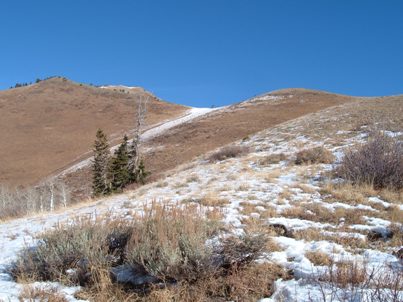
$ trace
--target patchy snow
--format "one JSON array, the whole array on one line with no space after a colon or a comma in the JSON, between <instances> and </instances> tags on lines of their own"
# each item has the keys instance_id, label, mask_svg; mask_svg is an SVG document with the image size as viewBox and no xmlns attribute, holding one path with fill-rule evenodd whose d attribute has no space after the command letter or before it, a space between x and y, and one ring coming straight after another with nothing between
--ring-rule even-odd
<instances>
[{"instance_id":1,"label":"patchy snow","mask_svg":"<svg viewBox=\"0 0 403 302\"><path fill-rule=\"evenodd\" d=\"M307 252L322 252L335 261L354 261L368 263L369 267L383 266L403 270L402 264L390 248L387 252L368 248L358 249L348 246L349 238L367 242L366 232L376 230L386 235L391 222L377 217L383 211L366 204L358 204L352 205L343 200L327 200L321 191L326 172L332 169L333 165L293 165L296 151L321 145L325 143L302 132L305 124L313 121L300 118L277 127L265 130L252 136L246 141L235 143L250 147L251 152L239 158L234 158L215 163L199 158L174 170L164 179L156 183L147 184L135 191L106 198L97 202L61 212L8 221L0 225L0 299L7 301L18 301L18 296L21 286L13 281L7 271L8 266L15 260L18 253L25 245L35 244L35 235L52 227L57 223L70 223L76 215L93 217L111 212L115 217L124 217L133 211L141 211L143 204L151 202L164 202L201 204L204 198L223 201L220 206L224 222L233 227L235 233L243 234L248 218L260 219L263 225L280 224L292 232L308 233L312 230L318 230L317 240L299 239L282 236L273 236L273 240L279 245L280 250L268 253L267 258L291 270L295 276L290 280L276 280L274 296L260 301L270 302L279 301L289 302L300 301L311 301L310 297L318 298L322 294L320 286L312 281L312 277L325 271L325 266L316 265L308 259ZM336 214L339 207L362 214L362 210L366 211L367 216L360 217L359 224L348 224L348 217L341 217L339 222L334 224L318 216L314 221L296 218L284 210L306 205L318 205L326 208ZM161 134L175 126L185 123L220 108L192 108L182 117L157 125L143 133L142 139L146 140ZM346 131L335 128L334 132L341 137L333 146L329 140L324 145L335 154L338 162L342 159L345 149L365 141L367 136L365 132ZM74 301L73 294L77 288L64 287L56 283L37 284L57 286L65 294L69 301ZM271 155L283 153L286 159L274 164L262 164L263 160ZM371 197L367 199L371 205L380 204L387 210L392 204L384 201L377 197ZM88 160L76 165L73 169L89 164ZM269 97L265 100L275 102L280 99ZM314 209L305 210L314 217ZM336 242L334 238L346 238ZM329 119L335 118L329 112ZM331 293L325 288L326 295ZM336 243L346 241L343 245Z\"/></svg>"},{"instance_id":2,"label":"patchy snow","mask_svg":"<svg viewBox=\"0 0 403 302\"><path fill-rule=\"evenodd\" d=\"M269 217L268 222L272 224L279 224L283 225L288 228L294 230L301 230L314 227L315 228L330 228L334 227L333 225L329 224L325 224L308 220L304 220L296 218L294 218L274 217L276 218L270 218Z\"/></svg>"}]
</instances>

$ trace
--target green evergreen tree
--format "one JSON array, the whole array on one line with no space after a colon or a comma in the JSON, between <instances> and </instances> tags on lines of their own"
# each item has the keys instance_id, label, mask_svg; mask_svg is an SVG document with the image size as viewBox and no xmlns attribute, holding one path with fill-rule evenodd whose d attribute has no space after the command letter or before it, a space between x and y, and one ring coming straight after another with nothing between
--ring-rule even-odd
<instances>
[{"instance_id":1,"label":"green evergreen tree","mask_svg":"<svg viewBox=\"0 0 403 302\"><path fill-rule=\"evenodd\" d=\"M150 174L150 172L146 171L144 163L145 162L141 159L138 167L135 173L135 182L139 183L144 184L146 179Z\"/></svg>"},{"instance_id":2,"label":"green evergreen tree","mask_svg":"<svg viewBox=\"0 0 403 302\"><path fill-rule=\"evenodd\" d=\"M132 141L132 142L129 147L129 155L128 153L129 158L128 165L129 179L130 183L132 183L136 181L136 174L137 166L136 168L138 157L137 150L138 146L137 142L134 138Z\"/></svg>"},{"instance_id":3,"label":"green evergreen tree","mask_svg":"<svg viewBox=\"0 0 403 302\"><path fill-rule=\"evenodd\" d=\"M96 134L96 139L94 145L94 156L92 169L93 175L93 183L92 187L94 196L98 196L108 194L109 192L108 172L108 168L110 157L109 145L108 144L107 137L104 132L99 128Z\"/></svg>"},{"instance_id":4,"label":"green evergreen tree","mask_svg":"<svg viewBox=\"0 0 403 302\"><path fill-rule=\"evenodd\" d=\"M117 192L122 191L125 186L130 182L130 175L128 167L129 165L128 139L129 138L125 135L121 144L115 152L110 165L110 169L111 189L113 192Z\"/></svg>"}]
</instances>

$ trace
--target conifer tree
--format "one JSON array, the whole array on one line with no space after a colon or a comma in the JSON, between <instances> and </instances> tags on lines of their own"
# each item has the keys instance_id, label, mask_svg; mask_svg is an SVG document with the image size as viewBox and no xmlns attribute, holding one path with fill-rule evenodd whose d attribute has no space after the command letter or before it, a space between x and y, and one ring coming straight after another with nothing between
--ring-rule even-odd
<instances>
[{"instance_id":1,"label":"conifer tree","mask_svg":"<svg viewBox=\"0 0 403 302\"><path fill-rule=\"evenodd\" d=\"M113 157L111 161L110 168L111 190L115 192L120 191L130 182L130 175L128 167L129 165L128 139L126 135L125 135L121 144L115 152Z\"/></svg>"},{"instance_id":2,"label":"conifer tree","mask_svg":"<svg viewBox=\"0 0 403 302\"><path fill-rule=\"evenodd\" d=\"M129 147L128 156L129 158L128 165L129 179L130 183L136 182L136 172L138 164L138 144L136 138L133 138L133 139Z\"/></svg>"},{"instance_id":3,"label":"conifer tree","mask_svg":"<svg viewBox=\"0 0 403 302\"><path fill-rule=\"evenodd\" d=\"M109 161L110 155L109 146L107 141L107 137L104 132L99 128L96 134L96 139L94 145L94 155L92 171L93 173L93 183L92 187L94 196L104 195L109 193L108 170Z\"/></svg>"},{"instance_id":4,"label":"conifer tree","mask_svg":"<svg viewBox=\"0 0 403 302\"><path fill-rule=\"evenodd\" d=\"M150 173L145 169L144 161L141 159L138 167L135 173L135 182L143 184L145 183L145 180Z\"/></svg>"}]
</instances>

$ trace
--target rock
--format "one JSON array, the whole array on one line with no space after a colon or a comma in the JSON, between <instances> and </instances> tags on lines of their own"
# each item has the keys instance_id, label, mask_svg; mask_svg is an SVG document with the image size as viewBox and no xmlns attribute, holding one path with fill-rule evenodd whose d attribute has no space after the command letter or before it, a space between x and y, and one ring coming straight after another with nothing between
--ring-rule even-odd
<instances>
[{"instance_id":1,"label":"rock","mask_svg":"<svg viewBox=\"0 0 403 302\"><path fill-rule=\"evenodd\" d=\"M393 255L397 257L402 264L403 262L403 248L401 248L397 251L392 253L394 254Z\"/></svg>"},{"instance_id":2,"label":"rock","mask_svg":"<svg viewBox=\"0 0 403 302\"><path fill-rule=\"evenodd\" d=\"M124 264L111 268L111 276L113 281L121 284L130 286L135 288L144 287L148 285L159 283L162 281L160 279L149 274L142 265L136 264L134 265Z\"/></svg>"},{"instance_id":3,"label":"rock","mask_svg":"<svg viewBox=\"0 0 403 302\"><path fill-rule=\"evenodd\" d=\"M287 227L282 224L274 223L275 224L270 224L270 225L276 233L278 236L293 237L292 233L291 231L287 229Z\"/></svg>"},{"instance_id":4,"label":"rock","mask_svg":"<svg viewBox=\"0 0 403 302\"><path fill-rule=\"evenodd\" d=\"M384 228L374 228L368 232L367 237L369 241L374 241L391 239L392 238L394 234L391 230Z\"/></svg>"}]
</instances>

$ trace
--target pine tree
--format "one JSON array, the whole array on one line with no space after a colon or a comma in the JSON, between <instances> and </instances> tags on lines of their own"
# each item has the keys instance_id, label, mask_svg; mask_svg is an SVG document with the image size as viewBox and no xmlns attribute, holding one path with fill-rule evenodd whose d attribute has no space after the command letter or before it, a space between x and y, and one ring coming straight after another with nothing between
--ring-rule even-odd
<instances>
[{"instance_id":1,"label":"pine tree","mask_svg":"<svg viewBox=\"0 0 403 302\"><path fill-rule=\"evenodd\" d=\"M135 174L136 180L134 180L138 183L144 184L146 179L148 175L149 177L150 172L146 171L144 163L142 159L141 159L138 167Z\"/></svg>"},{"instance_id":2,"label":"pine tree","mask_svg":"<svg viewBox=\"0 0 403 302\"><path fill-rule=\"evenodd\" d=\"M95 196L104 195L109 193L108 170L109 161L110 155L109 146L107 141L107 137L101 129L97 129L96 138L94 145L94 155L92 171L93 171L93 195Z\"/></svg>"},{"instance_id":3,"label":"pine tree","mask_svg":"<svg viewBox=\"0 0 403 302\"><path fill-rule=\"evenodd\" d=\"M136 172L138 164L138 144L136 139L135 137L132 141L132 142L129 147L129 155L128 153L129 158L128 165L129 179L130 183L136 182Z\"/></svg>"},{"instance_id":4,"label":"pine tree","mask_svg":"<svg viewBox=\"0 0 403 302\"><path fill-rule=\"evenodd\" d=\"M120 191L130 182L130 175L128 167L129 165L128 139L126 135L125 135L121 144L115 152L113 157L111 161L110 168L111 190L115 192Z\"/></svg>"}]
</instances>

